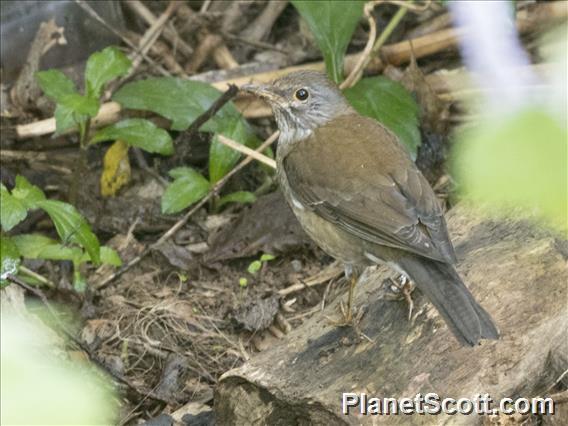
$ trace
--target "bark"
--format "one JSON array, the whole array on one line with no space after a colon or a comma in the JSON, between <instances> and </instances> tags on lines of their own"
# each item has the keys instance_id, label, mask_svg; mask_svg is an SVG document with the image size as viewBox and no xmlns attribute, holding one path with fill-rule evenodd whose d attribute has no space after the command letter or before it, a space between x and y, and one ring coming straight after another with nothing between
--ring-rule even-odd
<instances>
[{"instance_id":1,"label":"bark","mask_svg":"<svg viewBox=\"0 0 568 426\"><path fill-rule=\"evenodd\" d=\"M413 397L418 393L436 392L441 397L461 398L487 392L495 400L505 397L532 397L547 394L568 366L568 276L567 272L568 242L521 219L488 219L473 213L468 206L459 206L446 215L459 260L458 270L476 298L496 320L502 336L499 341L485 341L476 348L461 347L433 308L417 290L413 294L417 316L412 324L407 318L407 307L404 301L387 300L383 280L392 275L385 267L366 274L357 287L356 306L368 306L359 328L374 342L358 338L353 329L333 327L325 317L337 315L337 301L290 333L277 345L259 354L241 367L224 373L215 395L215 411L218 424L244 425L253 424L287 425L298 424L332 425L337 424L480 424L484 419L478 416L415 415L411 416L360 416L355 409L347 416L341 414L342 392L365 392L374 397ZM568 384L565 374L564 385Z\"/></svg>"}]
</instances>

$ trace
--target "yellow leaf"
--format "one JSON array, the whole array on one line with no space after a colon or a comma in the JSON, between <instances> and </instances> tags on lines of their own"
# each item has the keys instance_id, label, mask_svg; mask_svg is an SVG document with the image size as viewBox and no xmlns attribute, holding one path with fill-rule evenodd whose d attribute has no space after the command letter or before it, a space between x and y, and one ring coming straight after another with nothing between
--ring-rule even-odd
<instances>
[{"instance_id":1,"label":"yellow leaf","mask_svg":"<svg viewBox=\"0 0 568 426\"><path fill-rule=\"evenodd\" d=\"M115 196L121 188L127 184L130 180L131 174L131 170L128 155L129 146L123 140L117 140L107 151L104 157L104 169L100 179L101 191L101 195L104 197Z\"/></svg>"}]
</instances>

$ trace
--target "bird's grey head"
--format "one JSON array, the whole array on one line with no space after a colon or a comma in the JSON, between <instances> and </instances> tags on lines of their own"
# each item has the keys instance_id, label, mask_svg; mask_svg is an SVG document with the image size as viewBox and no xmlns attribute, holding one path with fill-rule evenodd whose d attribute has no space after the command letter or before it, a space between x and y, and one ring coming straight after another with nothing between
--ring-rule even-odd
<instances>
[{"instance_id":1,"label":"bird's grey head","mask_svg":"<svg viewBox=\"0 0 568 426\"><path fill-rule=\"evenodd\" d=\"M271 84L249 84L241 86L242 90L256 95L266 100L272 107L281 135L281 140L292 141L305 138L316 128L325 124L333 118L353 111L337 86L327 78L325 74L319 72L306 70L291 73L276 80Z\"/></svg>"}]
</instances>

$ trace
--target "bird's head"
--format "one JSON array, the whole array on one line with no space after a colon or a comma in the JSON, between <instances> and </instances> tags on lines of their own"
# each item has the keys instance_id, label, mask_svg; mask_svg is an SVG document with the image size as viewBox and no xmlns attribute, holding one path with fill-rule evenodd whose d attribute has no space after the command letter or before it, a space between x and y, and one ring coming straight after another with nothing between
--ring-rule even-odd
<instances>
[{"instance_id":1,"label":"bird's head","mask_svg":"<svg viewBox=\"0 0 568 426\"><path fill-rule=\"evenodd\" d=\"M241 90L254 94L266 100L272 108L279 128L283 137L290 140L306 137L316 128L325 124L336 117L353 111L349 104L337 86L326 77L323 73L305 70L291 73L276 80L271 84L248 84L241 86Z\"/></svg>"}]
</instances>

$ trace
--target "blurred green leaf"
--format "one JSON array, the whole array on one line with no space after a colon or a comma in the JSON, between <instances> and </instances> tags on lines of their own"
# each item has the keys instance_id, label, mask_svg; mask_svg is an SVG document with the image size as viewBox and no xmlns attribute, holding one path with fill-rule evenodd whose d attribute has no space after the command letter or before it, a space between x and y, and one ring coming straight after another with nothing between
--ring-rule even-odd
<instances>
[{"instance_id":1,"label":"blurred green leaf","mask_svg":"<svg viewBox=\"0 0 568 426\"><path fill-rule=\"evenodd\" d=\"M240 278L239 279L239 286L243 288L245 288L248 284L248 280L246 278L242 277Z\"/></svg>"},{"instance_id":2,"label":"blurred green leaf","mask_svg":"<svg viewBox=\"0 0 568 426\"><path fill-rule=\"evenodd\" d=\"M151 78L126 84L114 94L113 100L127 108L151 111L172 120L172 130L185 130L201 114L208 109L222 93L208 84L201 82L167 77L162 78ZM229 117L241 117L233 103L229 102L207 123L201 128L205 131L215 131L217 125L222 124Z\"/></svg>"},{"instance_id":3,"label":"blurred green leaf","mask_svg":"<svg viewBox=\"0 0 568 426\"><path fill-rule=\"evenodd\" d=\"M77 93L74 83L64 74L60 70L51 70L36 72L36 77L41 88L46 95L56 102L59 103L64 96L71 94Z\"/></svg>"},{"instance_id":4,"label":"blurred green leaf","mask_svg":"<svg viewBox=\"0 0 568 426\"><path fill-rule=\"evenodd\" d=\"M45 196L42 190L36 186L31 184L25 177L21 175L16 175L16 183L14 188L12 192L12 196L16 198L22 202L27 209L34 209L38 207L38 202L45 200Z\"/></svg>"},{"instance_id":5,"label":"blurred green leaf","mask_svg":"<svg viewBox=\"0 0 568 426\"><path fill-rule=\"evenodd\" d=\"M209 182L198 172L188 167L180 167L171 170L169 173L175 180L167 187L162 197L161 204L162 213L171 214L176 213L184 209L190 205L198 201L208 193L210 186Z\"/></svg>"},{"instance_id":6,"label":"blurred green leaf","mask_svg":"<svg viewBox=\"0 0 568 426\"><path fill-rule=\"evenodd\" d=\"M77 93L73 93L62 96L62 97L59 103L63 106L73 111L73 113L79 116L83 116L94 117L97 115L99 108L99 100L95 98L88 96L84 96Z\"/></svg>"},{"instance_id":7,"label":"blurred green leaf","mask_svg":"<svg viewBox=\"0 0 568 426\"><path fill-rule=\"evenodd\" d=\"M409 92L399 83L382 76L361 79L355 86L344 91L345 95L353 107L361 114L376 119L398 136L403 144L408 148L413 158L415 158L417 149L421 142L419 127L419 107Z\"/></svg>"},{"instance_id":8,"label":"blurred green leaf","mask_svg":"<svg viewBox=\"0 0 568 426\"><path fill-rule=\"evenodd\" d=\"M2 184L0 184L0 223L3 230L7 232L27 217L27 209L23 202L10 194L6 187Z\"/></svg>"},{"instance_id":9,"label":"blurred green leaf","mask_svg":"<svg viewBox=\"0 0 568 426\"><path fill-rule=\"evenodd\" d=\"M241 156L239 152L221 143L216 134L211 141L209 157L209 178L211 183L215 183L227 174L233 167ZM252 146L259 142L246 121L239 118L227 120L222 126L218 127L217 132L237 142L248 146Z\"/></svg>"},{"instance_id":10,"label":"blurred green leaf","mask_svg":"<svg viewBox=\"0 0 568 426\"><path fill-rule=\"evenodd\" d=\"M91 143L95 143L108 140L122 140L129 145L138 147L148 152L157 153L164 155L170 155L174 153L173 142L168 132L159 128L149 120L133 118L134 119L126 119L97 131L91 140Z\"/></svg>"},{"instance_id":11,"label":"blurred green leaf","mask_svg":"<svg viewBox=\"0 0 568 426\"><path fill-rule=\"evenodd\" d=\"M25 258L34 259L57 260L69 260L71 261L80 259L83 254L82 248L74 247L67 247L50 238L40 234L23 234L12 237L21 254Z\"/></svg>"},{"instance_id":12,"label":"blurred green leaf","mask_svg":"<svg viewBox=\"0 0 568 426\"><path fill-rule=\"evenodd\" d=\"M238 191L231 193L221 197L217 204L218 208L226 204L231 202L244 203L252 203L256 201L256 197L253 193L246 191Z\"/></svg>"},{"instance_id":13,"label":"blurred green leaf","mask_svg":"<svg viewBox=\"0 0 568 426\"><path fill-rule=\"evenodd\" d=\"M330 0L322 1L309 1L291 0L294 6L308 25L315 38L324 58L328 74L333 81L340 83L343 79L343 60L347 47L363 13L364 1L351 1L347 2Z\"/></svg>"},{"instance_id":14,"label":"blurred green leaf","mask_svg":"<svg viewBox=\"0 0 568 426\"><path fill-rule=\"evenodd\" d=\"M63 202L52 200L45 200L38 203L38 207L44 210L51 218L61 239L66 243L73 242L84 248L88 252L94 264L100 264L100 247L99 242L96 236L91 230L88 224L78 211L71 205Z\"/></svg>"},{"instance_id":15,"label":"blurred green leaf","mask_svg":"<svg viewBox=\"0 0 568 426\"><path fill-rule=\"evenodd\" d=\"M74 114L74 110L66 105L58 104L55 111L54 115L56 122L56 134L58 135L72 128L77 124L75 120Z\"/></svg>"},{"instance_id":16,"label":"blurred green leaf","mask_svg":"<svg viewBox=\"0 0 568 426\"><path fill-rule=\"evenodd\" d=\"M100 250L101 262L103 264L107 264L112 266L116 266L118 267L122 265L122 261L119 256L117 252L113 249L107 246L101 246ZM88 253L84 253L80 260L82 262L87 262L92 261Z\"/></svg>"},{"instance_id":17,"label":"blurred green leaf","mask_svg":"<svg viewBox=\"0 0 568 426\"><path fill-rule=\"evenodd\" d=\"M565 127L543 110L528 108L512 116L483 122L480 126L462 134L454 152L454 168L465 195L473 199L489 203L492 211L518 206L539 214L564 231L568 231L568 151L568 133Z\"/></svg>"},{"instance_id":18,"label":"blurred green leaf","mask_svg":"<svg viewBox=\"0 0 568 426\"><path fill-rule=\"evenodd\" d=\"M262 266L262 262L260 260L256 260L252 262L251 262L246 270L250 273L254 275L255 274L260 270Z\"/></svg>"},{"instance_id":19,"label":"blurred green leaf","mask_svg":"<svg viewBox=\"0 0 568 426\"><path fill-rule=\"evenodd\" d=\"M17 247L11 238L0 234L0 287L7 285L8 283L6 279L8 275L13 275L17 274L20 263L20 255Z\"/></svg>"},{"instance_id":20,"label":"blurred green leaf","mask_svg":"<svg viewBox=\"0 0 568 426\"><path fill-rule=\"evenodd\" d=\"M266 253L261 255L260 260L262 262L267 262L275 259L276 258L275 256L271 254Z\"/></svg>"},{"instance_id":21,"label":"blurred green leaf","mask_svg":"<svg viewBox=\"0 0 568 426\"><path fill-rule=\"evenodd\" d=\"M103 86L108 82L116 78L127 74L131 66L131 60L122 52L118 48L110 46L99 52L93 53L88 59L85 72L85 76L87 91L88 95L98 99L100 97Z\"/></svg>"}]
</instances>

